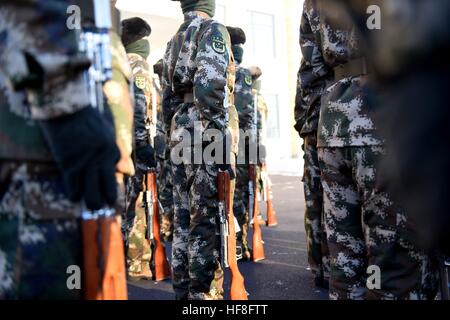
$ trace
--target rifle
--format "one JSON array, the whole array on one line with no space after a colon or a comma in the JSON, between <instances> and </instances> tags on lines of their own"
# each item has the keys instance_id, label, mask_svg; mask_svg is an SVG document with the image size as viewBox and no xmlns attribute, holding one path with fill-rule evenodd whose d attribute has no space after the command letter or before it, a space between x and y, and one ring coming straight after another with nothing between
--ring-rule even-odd
<instances>
[{"instance_id":1,"label":"rifle","mask_svg":"<svg viewBox=\"0 0 450 320\"><path fill-rule=\"evenodd\" d=\"M230 267L231 277L230 300L246 300L248 299L243 277L239 270L236 255L236 237L234 217L232 210L232 204L231 181L229 172L223 171L219 171L218 176L219 217L220 227L221 249L221 264L223 269Z\"/></svg>"},{"instance_id":2,"label":"rifle","mask_svg":"<svg viewBox=\"0 0 450 320\"><path fill-rule=\"evenodd\" d=\"M261 176L263 184L263 201L265 201L267 205L267 215L266 226L271 227L275 226L278 224L275 211L272 203L270 186L266 163L263 163L262 165L261 172L262 170Z\"/></svg>"},{"instance_id":3,"label":"rifle","mask_svg":"<svg viewBox=\"0 0 450 320\"><path fill-rule=\"evenodd\" d=\"M96 211L85 210L82 214L82 227L84 270L84 295L87 300L127 300L127 290L125 272L125 262L123 240L120 226L113 209L104 208ZM95 0L93 4L95 23L94 27L84 28L80 35L80 52L86 55L93 63L84 75L88 88L92 107L97 109L100 113L104 113L105 98L103 92L103 85L112 78L112 59L110 49L109 31L111 27L110 4L109 0Z\"/></svg>"},{"instance_id":4,"label":"rifle","mask_svg":"<svg viewBox=\"0 0 450 320\"><path fill-rule=\"evenodd\" d=\"M265 259L264 247L263 246L262 231L260 226L258 217L259 215L259 208L257 196L258 194L257 178L256 169L256 164L252 164L249 158L250 163L249 166L249 181L248 185L249 193L249 218L252 219L253 229L253 236L252 243L253 251L252 258L254 262L256 262ZM257 143L257 107L258 103L257 99L257 95L254 95L254 112L252 130L252 139L249 143Z\"/></svg>"},{"instance_id":5,"label":"rifle","mask_svg":"<svg viewBox=\"0 0 450 320\"><path fill-rule=\"evenodd\" d=\"M146 239L153 241L154 253L153 251L154 267L154 273L155 281L162 281L171 277L171 274L168 262L166 257L165 248L161 240L160 233L159 212L160 208L158 200L157 183L156 174L155 170L150 170L145 176L145 181L144 200L143 202L146 214Z\"/></svg>"},{"instance_id":6,"label":"rifle","mask_svg":"<svg viewBox=\"0 0 450 320\"><path fill-rule=\"evenodd\" d=\"M264 242L262 238L262 231L258 219L259 211L259 207L257 197L256 167L257 166L253 164L249 164L249 215L252 219L253 231L252 245L253 249L252 259L255 263L264 259L265 259L264 246L263 247Z\"/></svg>"}]
</instances>

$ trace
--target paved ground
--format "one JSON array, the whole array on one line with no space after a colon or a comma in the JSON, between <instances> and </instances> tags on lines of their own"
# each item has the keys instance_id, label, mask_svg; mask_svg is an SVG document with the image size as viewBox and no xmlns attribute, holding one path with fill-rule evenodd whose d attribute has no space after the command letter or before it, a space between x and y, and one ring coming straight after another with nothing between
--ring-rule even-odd
<instances>
[{"instance_id":1,"label":"paved ground","mask_svg":"<svg viewBox=\"0 0 450 320\"><path fill-rule=\"evenodd\" d=\"M246 289L250 293L249 300L303 300L326 299L328 294L322 290L316 290L312 283L312 277L307 268L307 260L305 234L303 224L304 203L303 188L299 177L272 176L274 199L274 206L276 210L279 224L274 228L263 227L263 236L265 243L266 260L256 263L239 263L240 271L245 276ZM144 281L137 283L129 283L129 299L144 299L169 300L173 299L173 293L170 281L158 283ZM227 272L225 283L225 288L229 287L229 276ZM261 208L264 218L265 216L265 208Z\"/></svg>"}]
</instances>

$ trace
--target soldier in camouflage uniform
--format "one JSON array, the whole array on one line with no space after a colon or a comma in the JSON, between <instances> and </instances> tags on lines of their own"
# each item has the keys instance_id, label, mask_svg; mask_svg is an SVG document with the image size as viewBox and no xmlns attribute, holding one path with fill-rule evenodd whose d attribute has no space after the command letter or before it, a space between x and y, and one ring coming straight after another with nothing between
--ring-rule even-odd
<instances>
[{"instance_id":1,"label":"soldier in camouflage uniform","mask_svg":"<svg viewBox=\"0 0 450 320\"><path fill-rule=\"evenodd\" d=\"M181 5L185 20L168 45L164 59L163 86L163 111L165 124L171 127L171 138L170 142L174 190L174 230L172 252L173 285L177 299L223 299L223 271L220 265L219 255L220 242L218 236L218 201L217 178L218 170L229 170L233 175L230 164L221 164L217 161L206 161L202 158L201 164L196 163L186 156L190 152L194 153L202 149L203 142L195 143L185 136L181 142L180 135L188 133L191 139L194 135L194 126L203 138L205 129L216 129L225 134L229 127L237 130L237 115L233 106L226 101L232 101L232 94L234 87L234 65L231 51L229 35L225 27L211 18L215 11L215 0L181 0ZM187 146L182 161L175 161L174 149L180 145ZM231 120L235 122L232 128Z\"/></svg>"},{"instance_id":2,"label":"soldier in camouflage uniform","mask_svg":"<svg viewBox=\"0 0 450 320\"><path fill-rule=\"evenodd\" d=\"M426 299L435 274L430 270L430 259L402 236L402 227L407 218L402 208L395 204L377 181L377 163L384 155L384 142L377 135L373 121L374 106L368 104L367 82L370 78L370 70L361 49L361 41L352 20L337 2L326 0L306 0L304 7L302 30L302 47L311 63L303 65L301 72L301 98L308 104L314 103L317 98L317 92L323 91L318 129L317 142L324 195L324 207L331 266L330 283L330 299ZM381 288L366 288L367 268L372 266L379 267L381 274Z\"/></svg>"},{"instance_id":3,"label":"soldier in camouflage uniform","mask_svg":"<svg viewBox=\"0 0 450 320\"><path fill-rule=\"evenodd\" d=\"M117 196L116 163L124 170L131 159L121 159L114 132L114 124L90 107L89 97L81 74L89 65L87 60L78 56L78 40L74 31L68 29L66 23L66 10L72 1L35 1L0 1L0 47L0 148L0 299L80 299L83 295L82 290L69 290L67 286L67 268L73 265L82 266L82 246L80 216L82 211L81 200L90 209L95 210L115 203ZM131 151L131 139L125 139L122 147ZM122 131L132 126L124 120Z\"/></svg>"},{"instance_id":4,"label":"soldier in camouflage uniform","mask_svg":"<svg viewBox=\"0 0 450 320\"><path fill-rule=\"evenodd\" d=\"M267 182L270 186L272 183L267 173L268 172L263 172L263 164L265 164L266 160L267 125L268 117L268 107L266 102L261 92L261 82L262 70L257 66L253 66L249 68L252 78L253 83L252 86L252 93L257 102L257 128L258 150L258 164L257 168L258 186L258 190L264 191L264 183L263 179L266 179L266 184ZM268 196L270 197L273 195L269 194Z\"/></svg>"},{"instance_id":5,"label":"soldier in camouflage uniform","mask_svg":"<svg viewBox=\"0 0 450 320\"><path fill-rule=\"evenodd\" d=\"M170 152L168 146L170 137L169 136L170 129L165 126L163 119L162 108L161 104L162 100L162 87L161 89L163 66L163 60L161 59L154 66L154 71L156 78L154 82L155 94L157 94L158 107L157 120L157 132L155 140L155 153L158 163L158 179L159 187L158 194L160 203L163 209L161 213L161 233L164 241L171 242L173 237L173 196L172 171L170 157Z\"/></svg>"},{"instance_id":6,"label":"soldier in camouflage uniform","mask_svg":"<svg viewBox=\"0 0 450 320\"><path fill-rule=\"evenodd\" d=\"M450 224L448 189L449 154L441 151L443 146L448 144L449 128L448 124L449 114L448 104L450 76L448 58L450 45L448 12L450 12L450 2L443 0L434 1L432 7L428 2L409 0L404 1L387 0L364 1L345 1L345 8L350 12L364 37L367 54L375 68L373 88L382 88L383 94L373 101L377 104L376 124L386 141L387 155L380 166L380 181L388 188L394 198L405 206L407 214L400 227L401 247L418 245L432 255L433 259L446 253L450 257ZM375 12L374 17L383 19L368 20L373 23L381 21L382 33L378 29L367 28L368 16L365 10L369 5L377 5L380 10ZM418 145L423 146L424 152L417 152ZM444 282L441 289L448 290L448 285Z\"/></svg>"},{"instance_id":7,"label":"soldier in camouflage uniform","mask_svg":"<svg viewBox=\"0 0 450 320\"><path fill-rule=\"evenodd\" d=\"M254 112L253 105L254 101L252 91L252 77L250 71L240 65L243 59L243 50L242 46L246 41L246 37L244 32L241 28L227 27L230 34L233 54L236 64L236 78L234 95L236 110L238 110L240 135L238 162L236 166L236 191L234 195L234 201L233 210L241 231L237 233L237 256L245 260L250 260L251 256L247 240L249 223L248 207L249 203L249 192L248 188L249 178L249 172L248 145L251 141L247 140L245 135L251 134L251 130L254 122Z\"/></svg>"},{"instance_id":8,"label":"soldier in camouflage uniform","mask_svg":"<svg viewBox=\"0 0 450 320\"><path fill-rule=\"evenodd\" d=\"M127 242L127 258L128 276L130 280L151 279L152 275L150 268L151 254L151 245L150 240L146 238L147 219L143 203L144 176L150 169L155 168L154 152L152 147L149 127L152 120L152 99L151 92L153 86L148 64L146 60L150 54L149 42L146 38L151 34L151 28L143 19L136 17L122 21L122 42L125 47L132 70L134 87L134 138L135 143L134 150L134 156L136 171L135 175L127 179L127 205L126 216Z\"/></svg>"},{"instance_id":9,"label":"soldier in camouflage uniform","mask_svg":"<svg viewBox=\"0 0 450 320\"><path fill-rule=\"evenodd\" d=\"M304 188L305 206L304 222L307 239L308 260L309 266L314 276L315 286L328 288L329 267L327 238L325 227L323 204L323 194L317 144L317 134L320 110L320 99L325 87L320 85L315 87L313 82L318 77L323 76L325 82L328 75L326 71L319 68L314 69L318 58L320 54L311 43L312 35L311 26L307 12L303 12L300 30L300 44L302 51L301 67L298 73L297 90L294 113L296 122L295 127L303 141L302 149L304 153L304 171L302 180Z\"/></svg>"}]
</instances>

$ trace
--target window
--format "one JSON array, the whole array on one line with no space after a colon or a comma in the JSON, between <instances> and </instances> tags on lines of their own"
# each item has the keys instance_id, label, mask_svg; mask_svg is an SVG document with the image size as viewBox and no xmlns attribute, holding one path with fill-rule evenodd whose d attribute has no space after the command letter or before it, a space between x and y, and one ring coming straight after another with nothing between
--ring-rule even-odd
<instances>
[{"instance_id":1,"label":"window","mask_svg":"<svg viewBox=\"0 0 450 320\"><path fill-rule=\"evenodd\" d=\"M270 14L261 13L252 11L249 11L249 27L250 33L247 38L249 43L249 47L253 52L254 55L269 57L276 57L275 43L274 20L274 16Z\"/></svg>"},{"instance_id":2,"label":"window","mask_svg":"<svg viewBox=\"0 0 450 320\"><path fill-rule=\"evenodd\" d=\"M267 137L270 139L276 139L280 138L280 129L279 112L279 108L278 95L264 95L268 109L267 130Z\"/></svg>"},{"instance_id":3,"label":"window","mask_svg":"<svg viewBox=\"0 0 450 320\"><path fill-rule=\"evenodd\" d=\"M216 10L215 14L214 19L223 24L226 25L226 10L225 5L218 5L220 4L216 5Z\"/></svg>"}]
</instances>

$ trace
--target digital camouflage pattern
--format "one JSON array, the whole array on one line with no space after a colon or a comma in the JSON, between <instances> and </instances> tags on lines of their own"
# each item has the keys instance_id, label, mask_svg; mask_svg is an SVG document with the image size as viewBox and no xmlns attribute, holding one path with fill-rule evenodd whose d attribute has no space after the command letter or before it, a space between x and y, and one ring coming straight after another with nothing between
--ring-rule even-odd
<instances>
[{"instance_id":1,"label":"digital camouflage pattern","mask_svg":"<svg viewBox=\"0 0 450 320\"><path fill-rule=\"evenodd\" d=\"M37 161L45 163L53 162L53 158L48 147L40 128L37 122L28 117L16 114L21 108L13 101L18 100L24 101L24 108L26 108L28 103L24 92L13 92L7 89L6 84L6 80L0 72L0 138L0 159L31 161Z\"/></svg>"},{"instance_id":2,"label":"digital camouflage pattern","mask_svg":"<svg viewBox=\"0 0 450 320\"><path fill-rule=\"evenodd\" d=\"M304 58L299 74L299 92L296 103L296 110L297 130L307 133L312 131L317 121L318 110L317 105L322 92L326 87L326 92L322 98L318 131L318 147L336 147L381 145L382 141L377 136L373 120L373 112L368 105L367 94L365 87L366 77L360 76L345 78L334 83L333 76L333 69L352 60L364 57L361 48L360 38L350 17L340 4L329 0L305 0L301 28L301 44Z\"/></svg>"},{"instance_id":3,"label":"digital camouflage pattern","mask_svg":"<svg viewBox=\"0 0 450 320\"><path fill-rule=\"evenodd\" d=\"M377 162L384 153L383 147L370 146L359 148L319 148L319 157L321 165L324 194L324 205L328 242L331 258L330 299L432 299L436 293L436 276L429 258L415 247L413 234L408 231L408 218L403 209L393 203L388 194L376 184ZM381 271L381 289L370 290L366 287L367 269L371 266L378 266ZM353 177L343 173L352 171Z\"/></svg>"},{"instance_id":4,"label":"digital camouflage pattern","mask_svg":"<svg viewBox=\"0 0 450 320\"><path fill-rule=\"evenodd\" d=\"M2 188L0 194L0 299L82 299L82 290L69 290L67 286L67 268L72 265L82 266L81 226L78 219L81 213L81 206L70 202L65 195L62 179L54 165L42 166L38 169L30 165L7 162L0 160L0 181Z\"/></svg>"},{"instance_id":5,"label":"digital camouflage pattern","mask_svg":"<svg viewBox=\"0 0 450 320\"><path fill-rule=\"evenodd\" d=\"M67 9L72 1L0 1L0 62L0 112L2 121L8 121L9 125L0 126L0 209L0 299L79 299L83 297L82 290L68 290L67 282L69 266L82 266L82 246L80 218L82 210L81 206L68 200L62 178L36 121L56 118L77 112L90 104L85 84L80 73L87 66L78 57L77 35L66 27ZM121 110L111 105L118 128L118 141L124 156L131 147L131 129L126 136L126 128L131 128L131 123L127 123L129 102ZM127 166L131 162L125 160L118 168L121 173L132 172L133 167ZM114 85L115 78L104 87L106 95L109 85ZM118 76L116 60L114 60L114 75ZM25 55L36 63L26 64ZM41 77L37 66L43 69L45 76ZM116 211L121 208L119 195ZM24 89L12 91L13 87ZM113 60L115 55L113 39Z\"/></svg>"},{"instance_id":6,"label":"digital camouflage pattern","mask_svg":"<svg viewBox=\"0 0 450 320\"><path fill-rule=\"evenodd\" d=\"M387 155L381 170L384 179L389 181L389 187L393 196L404 204L411 219L415 222L413 227L421 246L450 256L450 211L448 197L449 153L443 150L448 144L450 133L448 104L450 75L448 62L450 35L450 21L447 16L450 11L450 2L445 0L434 1L431 7L428 2L411 0L400 1L390 0L377 0L370 3L380 5L383 32L362 28L367 46L367 53L374 65L378 76L374 82L374 87L382 86L383 94L377 102L379 106L377 117L381 134L386 137ZM355 19L361 26L365 26L367 15L358 10L359 1L350 1L346 6L354 12ZM424 152L417 152L418 145L423 146Z\"/></svg>"},{"instance_id":7,"label":"digital camouflage pattern","mask_svg":"<svg viewBox=\"0 0 450 320\"><path fill-rule=\"evenodd\" d=\"M300 46L302 54L301 66L298 72L297 85L294 114L296 123L295 128L301 136L317 133L321 105L320 103L321 97L325 90L327 81L331 81L330 67L325 62L322 53L322 49L316 40L317 35L320 31L320 17L316 5L316 1L311 1L305 4L301 20L300 31Z\"/></svg>"},{"instance_id":8,"label":"digital camouflage pattern","mask_svg":"<svg viewBox=\"0 0 450 320\"><path fill-rule=\"evenodd\" d=\"M150 137L150 133L146 126L155 125L157 124L152 122L152 111L153 106L152 93L153 80L150 71L149 66L145 59L139 55L134 53L128 53L127 55L132 69L134 85L135 108L134 106L135 114L135 140L136 148L145 147L151 145L152 137ZM144 167L137 161L137 167L145 170L148 168Z\"/></svg>"},{"instance_id":9,"label":"digital camouflage pattern","mask_svg":"<svg viewBox=\"0 0 450 320\"><path fill-rule=\"evenodd\" d=\"M329 269L330 267L326 232L325 227L325 223L323 213L323 193L321 181L321 175L318 154L316 133L304 135L304 142L303 146L304 156L304 166L303 181L305 200L305 210L304 221L307 240L308 262L312 272L315 276L329 277Z\"/></svg>"},{"instance_id":10,"label":"digital camouflage pattern","mask_svg":"<svg viewBox=\"0 0 450 320\"><path fill-rule=\"evenodd\" d=\"M170 141L169 132L170 132L164 124L164 121L162 107L162 89L159 77L154 76L153 85L153 95L156 97L152 100L156 101L157 107L157 121L156 136L154 142L155 153L157 161L158 181L158 196L162 209L160 213L161 221L161 234L164 241L171 242L173 235L173 216L174 212L173 205L173 193L172 172L169 147Z\"/></svg>"},{"instance_id":11,"label":"digital camouflage pattern","mask_svg":"<svg viewBox=\"0 0 450 320\"><path fill-rule=\"evenodd\" d=\"M183 23L177 33L168 44L164 60L163 85L163 112L166 125L171 125L171 149L179 143L175 129L187 130L193 135L194 122L201 121L204 129L213 128L225 131L234 124L234 130L236 130L238 121L236 112L227 119L227 115L234 106L230 103L228 107L223 104L227 98L231 103L235 80L232 62L230 39L225 27L202 13L187 12ZM213 163L194 165L187 158L183 164L172 163L172 173L174 189L174 228L172 254L173 285L177 299L223 299L222 283L223 277L219 260L219 249L217 217L218 213L217 175L218 167ZM193 103L183 101L184 94L193 94Z\"/></svg>"},{"instance_id":12,"label":"digital camouflage pattern","mask_svg":"<svg viewBox=\"0 0 450 320\"><path fill-rule=\"evenodd\" d=\"M245 158L245 163L236 165L236 189L234 194L233 211L241 230L237 235L237 246L242 248L242 254L249 251L247 238L249 218L248 213L249 194L248 185L249 180L248 175L249 165L248 167L249 160ZM234 97L236 108L239 118L239 126L240 132L250 132L254 124L254 97L252 89L253 79L249 70L237 64L236 71L236 77ZM240 135L239 155L244 156L247 144L244 141L244 137Z\"/></svg>"},{"instance_id":13,"label":"digital camouflage pattern","mask_svg":"<svg viewBox=\"0 0 450 320\"><path fill-rule=\"evenodd\" d=\"M315 103L319 103L317 95L322 91L320 115L318 126L318 142L320 166L324 196L324 207L331 266L330 283L330 298L335 299L407 299L432 297L433 287L433 275L427 256L417 250L411 236L408 242L400 236L409 232L404 231L400 224L408 220L407 215L390 198L388 194L378 186L376 165L384 156L382 141L377 138L373 121L374 115L373 105L369 105L368 84L369 76L353 76L334 81L333 68L359 58L363 58L362 43L351 18L341 4L327 0L316 1L306 0L304 6L301 41L305 57L299 73L300 81L300 100L304 105L300 114L307 115L309 110L315 110ZM381 268L382 285L380 290L366 290L367 267L375 265Z\"/></svg>"},{"instance_id":14,"label":"digital camouflage pattern","mask_svg":"<svg viewBox=\"0 0 450 320\"><path fill-rule=\"evenodd\" d=\"M145 232L147 225L145 209L143 203L144 178L149 169L145 160L139 158L136 154L135 159L136 173L127 180L127 202L126 221L128 233L127 236L127 260L128 274L131 276L144 276L151 279L150 263L152 254L151 249L150 240L145 238ZM149 66L145 59L140 55L133 53L127 54L131 67L133 76L134 88L134 131L135 153L142 148L151 147L152 143L149 129L151 125L157 125L152 123L152 115L153 107L152 92L153 80L150 73Z\"/></svg>"},{"instance_id":15,"label":"digital camouflage pattern","mask_svg":"<svg viewBox=\"0 0 450 320\"><path fill-rule=\"evenodd\" d=\"M0 1L0 79L0 115L2 123L0 127L0 230L0 299L81 299L81 290L68 290L67 285L67 267L71 265L82 266L82 251L79 218L81 214L81 207L70 202L65 195L62 178L54 163L36 120L48 119L77 112L89 104L84 84L79 73L68 73L66 62L72 61L77 52L75 33L69 32L66 27L66 9L70 1ZM34 78L37 72L28 66L25 59L25 52L45 70L47 77L39 80L43 90L36 90L26 86L23 91L12 92L11 88ZM31 24L32 20L40 23Z\"/></svg>"},{"instance_id":16,"label":"digital camouflage pattern","mask_svg":"<svg viewBox=\"0 0 450 320\"><path fill-rule=\"evenodd\" d=\"M152 255L150 240L146 239L145 233L147 225L146 214L143 204L143 194L144 172L137 170L136 174L126 180L127 195L126 204L127 205L125 223L126 223L127 241L126 255L128 274L130 276L142 276L150 279L152 275L150 268L150 263Z\"/></svg>"},{"instance_id":17,"label":"digital camouflage pattern","mask_svg":"<svg viewBox=\"0 0 450 320\"><path fill-rule=\"evenodd\" d=\"M328 250L323 212L323 196L317 146L317 135L321 103L321 97L324 92L326 83L331 80L330 69L324 62L320 47L315 43L316 39L313 30L320 25L320 17L313 7L307 11L307 3L302 16L300 30L300 45L302 52L302 62L298 73L297 90L294 113L296 121L295 128L303 139L304 165L303 181L305 200L305 214L304 221L307 240L308 262L312 272L317 277L323 276L328 277L329 271Z\"/></svg>"},{"instance_id":18,"label":"digital camouflage pattern","mask_svg":"<svg viewBox=\"0 0 450 320\"><path fill-rule=\"evenodd\" d=\"M172 168L170 158L164 160L160 162L160 166L158 179L159 187L159 200L163 209L161 213L161 233L165 241L171 241L173 236L173 220L174 216L173 193Z\"/></svg>"},{"instance_id":19,"label":"digital camouflage pattern","mask_svg":"<svg viewBox=\"0 0 450 320\"><path fill-rule=\"evenodd\" d=\"M13 112L19 116L36 119L43 120L74 113L89 105L87 90L80 73L76 71L83 62L76 58L78 53L78 45L75 32L68 32L66 24L67 15L66 11L71 2L67 0L59 1L27 0L19 1L1 0L0 5L0 32L1 36L0 45L0 60L1 70L7 82L9 88L26 85L25 83L39 82L39 90L26 89L25 93L30 104L25 106L20 99L13 101ZM45 76L41 76L41 70L36 69L33 65L39 65ZM36 63L27 64L27 59ZM20 19L17 18L20 11Z\"/></svg>"},{"instance_id":20,"label":"digital camouflage pattern","mask_svg":"<svg viewBox=\"0 0 450 320\"><path fill-rule=\"evenodd\" d=\"M254 120L254 98L252 90L252 84L253 82L251 74L249 70L237 64L236 69L236 78L234 94L234 98L236 109L238 113L239 117L239 128L244 131L251 130Z\"/></svg>"},{"instance_id":21,"label":"digital camouflage pattern","mask_svg":"<svg viewBox=\"0 0 450 320\"><path fill-rule=\"evenodd\" d=\"M112 64L112 79L105 83L104 88L104 92L109 106L114 116L114 124L116 132L116 141L121 153L121 158L117 165L118 172L127 175L133 175L135 170L131 156L133 144L133 100L130 94L130 83L132 76L130 67L125 50L117 34L110 31L111 42Z\"/></svg>"},{"instance_id":22,"label":"digital camouflage pattern","mask_svg":"<svg viewBox=\"0 0 450 320\"><path fill-rule=\"evenodd\" d=\"M249 164L238 164L236 167L236 189L234 195L233 208L233 212L235 217L238 222L241 232L236 233L237 241L237 246L240 246L243 254L249 251L248 239L249 219L249 190L248 186L249 180Z\"/></svg>"}]
</instances>

